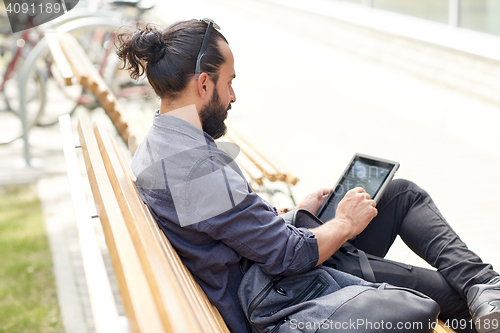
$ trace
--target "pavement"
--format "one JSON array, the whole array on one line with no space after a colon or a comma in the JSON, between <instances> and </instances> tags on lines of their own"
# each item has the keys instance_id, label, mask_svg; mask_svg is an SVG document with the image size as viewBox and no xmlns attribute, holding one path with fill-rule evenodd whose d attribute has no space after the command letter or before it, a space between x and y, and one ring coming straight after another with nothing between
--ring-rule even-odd
<instances>
[{"instance_id":1,"label":"pavement","mask_svg":"<svg viewBox=\"0 0 500 333\"><path fill-rule=\"evenodd\" d=\"M237 100L229 114L230 120L248 140L261 146L301 179L294 190L295 197L300 198L320 187L332 187L353 154L359 152L399 161L402 165L395 176L412 180L428 191L452 227L471 248L494 267L500 270L500 246L497 240L500 230L500 190L500 149L500 103L471 89L475 81L492 80L491 73L499 73L500 64L455 52L369 30L318 15L265 1L189 0L173 3L157 1L152 20L165 25L178 20L209 17L221 26L235 57L236 78L233 85ZM0 184L35 182L42 201L47 231L52 252L60 305L66 333L94 332L83 275L75 222L73 216L58 125L45 128L34 128L30 133L33 161L33 167L25 167L22 155L23 144L20 140L0 147ZM388 254L388 258L416 265L428 266L398 239ZM48 111L56 114L68 109L58 95L51 95ZM104 124L107 120L100 109L90 114ZM287 198L276 198L275 206L290 206ZM467 74L458 78L456 64L460 64ZM96 230L105 249L97 223ZM461 81L460 86L445 83Z\"/></svg>"}]
</instances>

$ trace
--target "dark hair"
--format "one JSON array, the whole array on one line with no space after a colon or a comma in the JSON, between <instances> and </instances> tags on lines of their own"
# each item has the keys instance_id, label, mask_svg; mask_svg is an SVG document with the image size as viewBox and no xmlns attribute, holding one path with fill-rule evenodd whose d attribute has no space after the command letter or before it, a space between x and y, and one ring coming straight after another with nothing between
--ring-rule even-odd
<instances>
[{"instance_id":1,"label":"dark hair","mask_svg":"<svg viewBox=\"0 0 500 333\"><path fill-rule=\"evenodd\" d=\"M164 30L160 30L151 24L137 23L135 29L130 27L120 29L117 38L117 54L124 63L122 68L129 70L131 78L136 79L145 74L157 95L161 98L168 97L174 99L183 91L194 74L198 55L208 24L199 20L177 22ZM201 71L210 74L213 81L217 83L220 66L226 61L218 44L218 40L228 41L216 29L212 28L208 46L201 62Z\"/></svg>"}]
</instances>

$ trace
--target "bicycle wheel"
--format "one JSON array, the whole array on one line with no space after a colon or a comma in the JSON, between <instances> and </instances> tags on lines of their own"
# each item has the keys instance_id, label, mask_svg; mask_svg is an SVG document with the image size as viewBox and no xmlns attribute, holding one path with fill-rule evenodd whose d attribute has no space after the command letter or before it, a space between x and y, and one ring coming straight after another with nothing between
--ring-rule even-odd
<instances>
[{"instance_id":1,"label":"bicycle wheel","mask_svg":"<svg viewBox=\"0 0 500 333\"><path fill-rule=\"evenodd\" d=\"M4 41L0 41L0 71L4 76L0 81L1 86L0 97L0 144L7 144L21 137L23 133L22 125L19 113L19 95L17 70L22 67L24 58L20 55L16 61L15 67L7 73L7 68L13 59L15 52L13 47ZM27 96L26 101L27 127L30 128L35 125L38 119L44 110L46 98L45 79L42 71L36 66L29 74L27 82Z\"/></svg>"}]
</instances>

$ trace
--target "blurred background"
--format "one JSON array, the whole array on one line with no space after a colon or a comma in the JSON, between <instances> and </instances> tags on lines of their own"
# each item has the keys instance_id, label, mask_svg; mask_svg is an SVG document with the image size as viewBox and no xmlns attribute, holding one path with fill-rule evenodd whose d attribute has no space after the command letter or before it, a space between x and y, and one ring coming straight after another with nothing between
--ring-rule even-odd
<instances>
[{"instance_id":1,"label":"blurred background","mask_svg":"<svg viewBox=\"0 0 500 333\"><path fill-rule=\"evenodd\" d=\"M179 20L209 18L218 23L234 54L236 75L233 85L238 100L229 112L228 122L249 142L290 170L300 180L291 189L297 201L320 187L332 187L354 153L363 153L397 161L402 165L395 177L412 180L429 192L452 227L468 245L487 262L500 270L500 190L500 2L496 0L308 0L204 0L143 2L142 8L81 1L69 14L87 10L96 17L111 17L122 25L133 25L138 19L166 27ZM2 207L0 230L2 254L10 252L13 260L0 259L0 316L20 307L12 293L23 280L25 289L32 291L37 272L46 266L47 282L41 286L41 294L51 294L56 310L31 321L41 322L49 318L40 329L20 328L19 322L0 318L0 332L93 332L92 319L88 307L76 229L68 189L57 116L71 112L74 125L78 113L85 113L114 130L99 102L89 93L76 86L63 87L47 52L41 52L26 76L20 70L36 47L36 35L54 27L53 23L39 26L31 35L9 34L6 16L1 16L0 71L4 77L17 49L22 49L18 67L5 82L0 103L0 178L2 201L12 203ZM107 58L106 66L101 73L128 112L123 115L143 134L159 102L144 82L131 82L125 73L115 70L119 66L104 39L95 39L97 28L82 25L72 32L85 47L97 68ZM34 253L45 251L48 262L33 264L33 254L27 255L20 267L14 268L19 249L11 243L23 235L46 241ZM12 213L14 203L34 199L34 211L42 227L36 236L20 230L28 225L20 218L27 214L26 203ZM391 259L428 267L398 239L387 256ZM27 123L24 140L19 110L20 79L25 86ZM292 206L289 196L278 193L268 198L277 207ZM109 37L116 27L102 28L100 35ZM7 280L17 271L23 278ZM280 185L269 183L267 187L280 189Z\"/></svg>"}]
</instances>

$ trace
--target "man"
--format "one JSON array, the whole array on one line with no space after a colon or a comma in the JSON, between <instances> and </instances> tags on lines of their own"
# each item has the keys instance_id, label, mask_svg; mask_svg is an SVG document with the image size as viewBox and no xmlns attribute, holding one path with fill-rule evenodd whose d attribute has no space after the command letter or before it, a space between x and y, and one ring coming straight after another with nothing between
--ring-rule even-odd
<instances>
[{"instance_id":1,"label":"man","mask_svg":"<svg viewBox=\"0 0 500 333\"><path fill-rule=\"evenodd\" d=\"M218 27L212 20L192 20L178 23L164 30L145 25L119 34L119 47L117 52L134 79L145 73L161 101L160 109L155 114L152 128L137 150L132 163L132 169L137 178L137 185L157 222L212 302L216 305L231 331L244 333L248 328L237 298L237 290L243 276L239 261L245 258L259 265L264 272L273 275L291 275L303 273L324 262L355 275L362 276L358 265L338 251L345 242L356 235L353 245L369 254L384 257L398 233L414 251L438 270L434 271L382 260L371 260L376 280L419 290L436 300L441 308L440 318L461 320L467 324L454 327L457 331L475 332L474 321L479 332L500 332L500 279L495 271L467 248L443 218L427 193L416 185L404 180L393 181L377 205L362 188L349 191L339 205L334 219L314 229L296 228L285 223L276 210L252 191L235 162L215 144L214 140L226 134L224 122L236 98L232 85L235 76L233 55L225 38L217 31ZM331 190L321 189L306 197L297 207L315 213Z\"/></svg>"}]
</instances>

